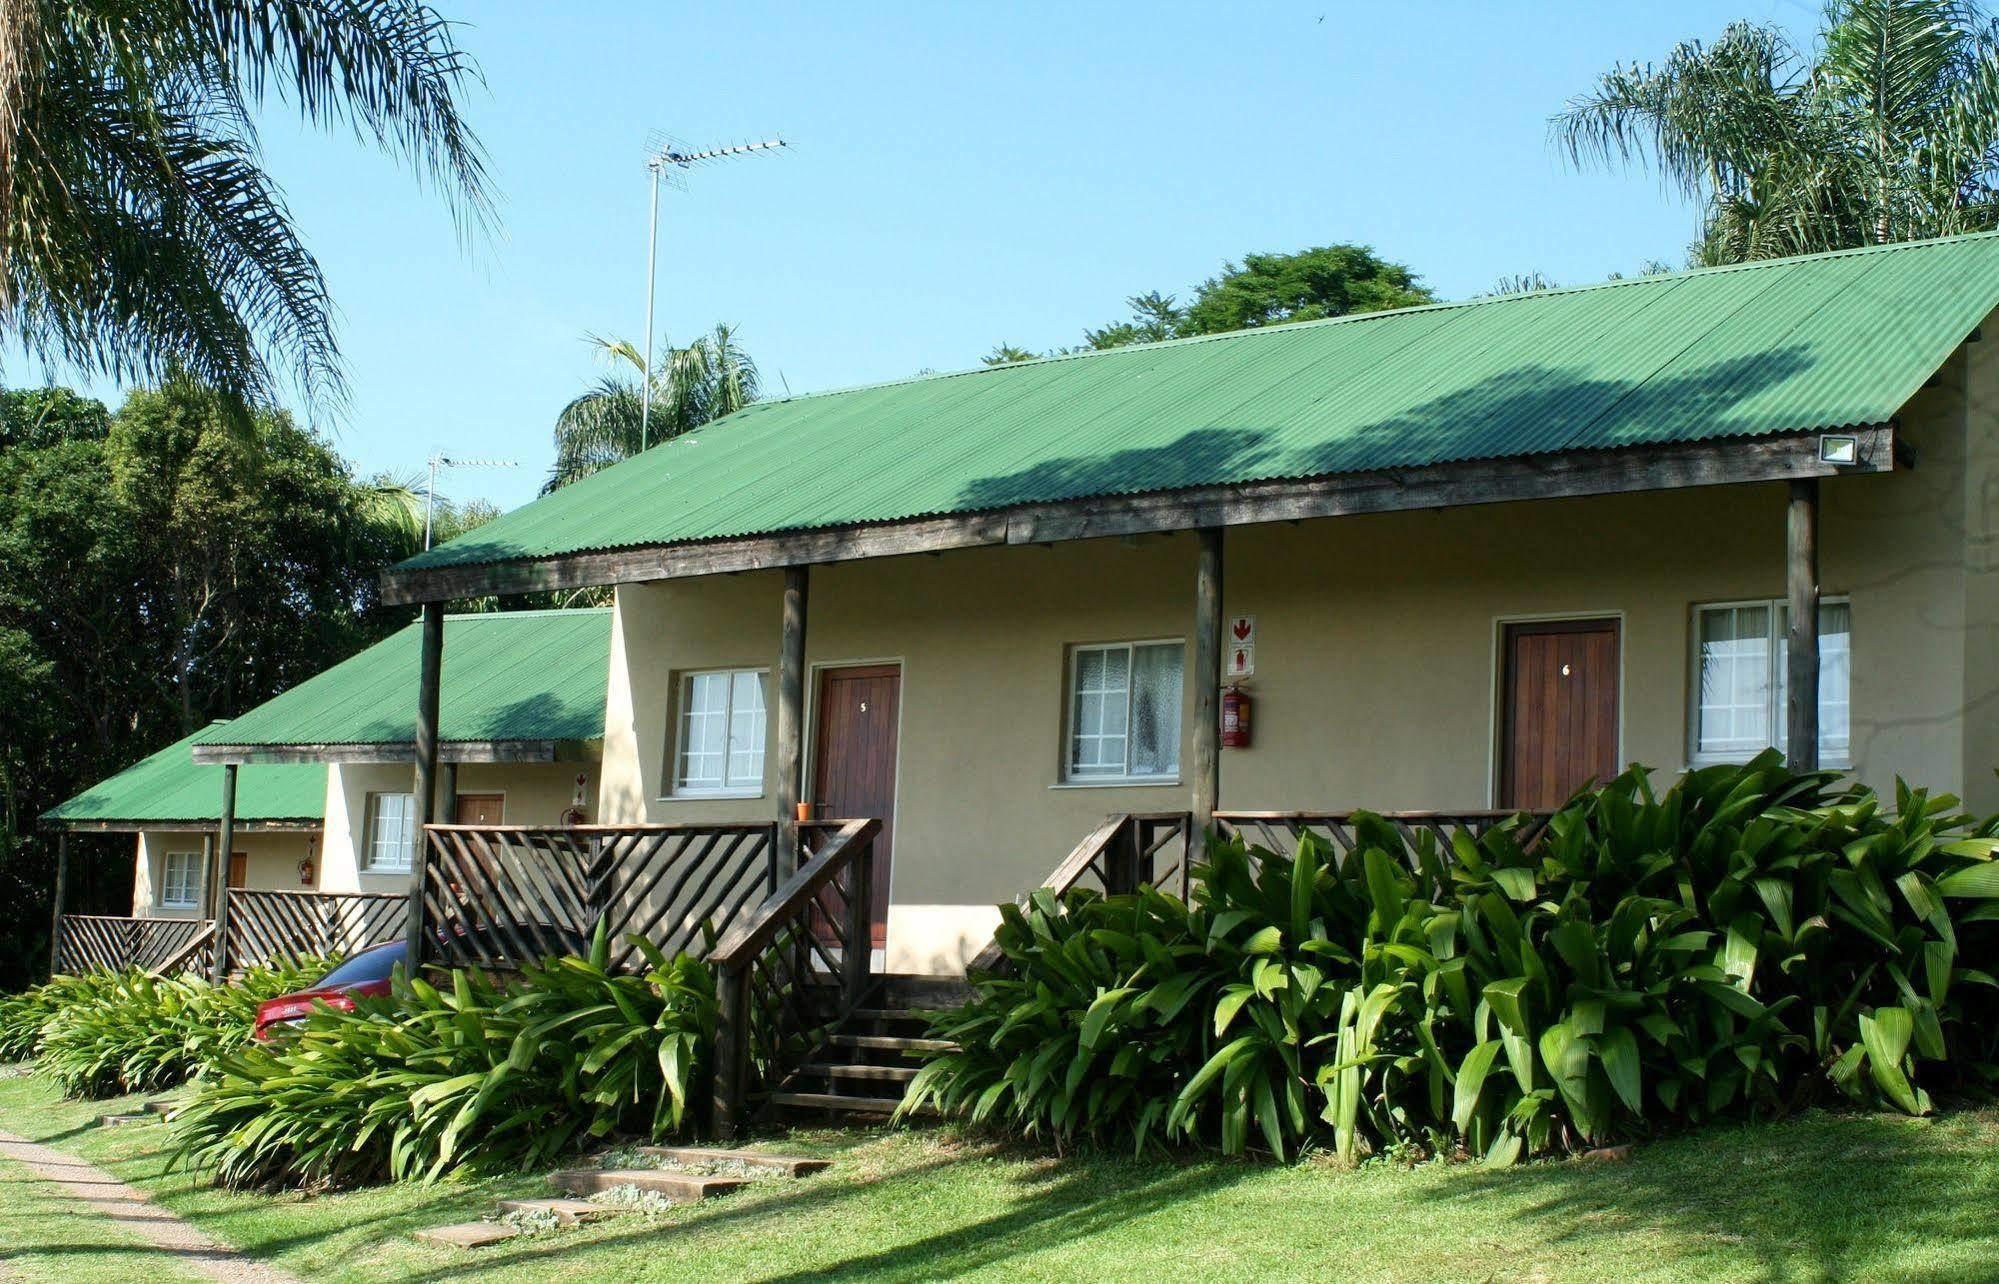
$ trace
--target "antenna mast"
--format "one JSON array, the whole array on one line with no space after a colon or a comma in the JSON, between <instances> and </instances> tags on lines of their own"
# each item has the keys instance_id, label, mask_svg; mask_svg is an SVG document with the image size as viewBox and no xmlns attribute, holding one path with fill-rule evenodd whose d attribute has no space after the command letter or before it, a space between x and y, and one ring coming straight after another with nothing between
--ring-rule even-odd
<instances>
[{"instance_id":1,"label":"antenna mast","mask_svg":"<svg viewBox=\"0 0 1999 1284\"><path fill-rule=\"evenodd\" d=\"M647 266L648 286L643 357L641 451L649 448L649 422L652 387L652 370L659 194L662 174L675 176L698 165L735 158L759 152L785 148L787 144L781 137L767 140L695 151L686 150L674 140L652 141L647 164L652 179Z\"/></svg>"}]
</instances>

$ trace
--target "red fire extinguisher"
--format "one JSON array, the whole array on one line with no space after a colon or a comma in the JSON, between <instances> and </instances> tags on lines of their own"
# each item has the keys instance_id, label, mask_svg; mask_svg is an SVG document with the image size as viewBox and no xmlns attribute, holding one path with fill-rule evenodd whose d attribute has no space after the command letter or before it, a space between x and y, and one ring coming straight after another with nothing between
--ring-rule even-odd
<instances>
[{"instance_id":1,"label":"red fire extinguisher","mask_svg":"<svg viewBox=\"0 0 1999 1284\"><path fill-rule=\"evenodd\" d=\"M1251 745L1251 698L1237 686L1231 685L1224 690L1221 701L1221 745L1227 748L1245 748Z\"/></svg>"}]
</instances>

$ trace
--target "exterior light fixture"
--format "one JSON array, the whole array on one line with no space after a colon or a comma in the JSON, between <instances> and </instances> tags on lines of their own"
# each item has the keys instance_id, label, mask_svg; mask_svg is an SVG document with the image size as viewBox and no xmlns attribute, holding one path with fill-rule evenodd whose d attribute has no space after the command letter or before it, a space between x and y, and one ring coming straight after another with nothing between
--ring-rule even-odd
<instances>
[{"instance_id":1,"label":"exterior light fixture","mask_svg":"<svg viewBox=\"0 0 1999 1284\"><path fill-rule=\"evenodd\" d=\"M1820 462L1836 466L1851 466L1859 463L1858 438L1851 435L1828 435L1820 436L1818 455Z\"/></svg>"}]
</instances>

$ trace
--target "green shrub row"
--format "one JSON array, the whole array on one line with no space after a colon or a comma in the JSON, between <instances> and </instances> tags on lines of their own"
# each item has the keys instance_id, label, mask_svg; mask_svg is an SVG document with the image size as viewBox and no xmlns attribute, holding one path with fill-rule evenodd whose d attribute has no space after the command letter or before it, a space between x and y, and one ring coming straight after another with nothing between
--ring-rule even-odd
<instances>
[{"instance_id":1,"label":"green shrub row","mask_svg":"<svg viewBox=\"0 0 1999 1284\"><path fill-rule=\"evenodd\" d=\"M608 940L600 927L589 958L555 958L502 983L477 972L455 971L437 986L398 975L391 997L360 1000L352 1013L323 1009L280 1038L226 1055L172 1120L179 1163L213 1172L227 1186L330 1185L381 1179L433 1178L450 1169L489 1171L537 1166L589 1140L615 1134L662 1139L686 1124L712 1043L717 1010L711 973L687 954L670 960L641 940L651 970L640 976L607 971Z\"/></svg>"},{"instance_id":2,"label":"green shrub row","mask_svg":"<svg viewBox=\"0 0 1999 1284\"><path fill-rule=\"evenodd\" d=\"M200 1074L224 1054L245 1044L251 1036L257 1005L265 999L300 988L329 966L322 959L273 968L254 968L229 984L217 985L197 976L155 977L136 969L64 976L0 1001L0 1055L11 1061L32 1059L70 1097L92 1098L169 1088Z\"/></svg>"},{"instance_id":3,"label":"green shrub row","mask_svg":"<svg viewBox=\"0 0 1999 1284\"><path fill-rule=\"evenodd\" d=\"M1771 753L1746 766L1696 770L1660 797L1638 769L1566 805L1526 851L1517 824L1442 844L1363 817L1351 854L1307 838L1294 858L1217 840L1196 870L1192 904L1150 889L1119 897L1037 895L1026 908L1006 907L997 938L1008 966L975 980L975 1001L935 1022L934 1034L960 1046L923 1066L904 1103L1055 1138L1188 1141L1235 1153L1255 1144L1283 1156L1326 1144L1348 1159L1397 1146L1495 1161L1636 1137L1721 1116L1776 1115L1833 1089L1862 1106L1925 1113L1934 1091L1987 1091L1999 1078L1999 824L1959 815L1956 800L1899 788L1894 811L1828 772L1794 776Z\"/></svg>"}]
</instances>

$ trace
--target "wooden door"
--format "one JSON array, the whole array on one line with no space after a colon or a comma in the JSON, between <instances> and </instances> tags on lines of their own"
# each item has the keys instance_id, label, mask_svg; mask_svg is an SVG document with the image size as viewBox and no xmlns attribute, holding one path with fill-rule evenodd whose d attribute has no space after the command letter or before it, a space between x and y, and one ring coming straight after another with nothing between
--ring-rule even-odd
<instances>
[{"instance_id":1,"label":"wooden door","mask_svg":"<svg viewBox=\"0 0 1999 1284\"><path fill-rule=\"evenodd\" d=\"M882 823L873 848L872 934L875 947L884 946L890 883L890 863L897 765L897 735L899 712L899 665L855 666L822 670L819 676L812 799L816 816L844 819L874 817Z\"/></svg>"},{"instance_id":2,"label":"wooden door","mask_svg":"<svg viewBox=\"0 0 1999 1284\"><path fill-rule=\"evenodd\" d=\"M504 805L504 795L496 793L480 794L469 794L461 793L457 797L453 823L468 825L498 825L503 823Z\"/></svg>"},{"instance_id":3,"label":"wooden door","mask_svg":"<svg viewBox=\"0 0 1999 1284\"><path fill-rule=\"evenodd\" d=\"M1503 650L1505 665L1501 751L1500 800L1503 807L1537 809L1556 808L1591 780L1606 781L1619 771L1620 635L1616 619L1529 622L1506 625Z\"/></svg>"},{"instance_id":4,"label":"wooden door","mask_svg":"<svg viewBox=\"0 0 1999 1284\"><path fill-rule=\"evenodd\" d=\"M242 889L247 887L247 852L232 850L226 880L226 887L233 889Z\"/></svg>"}]
</instances>

